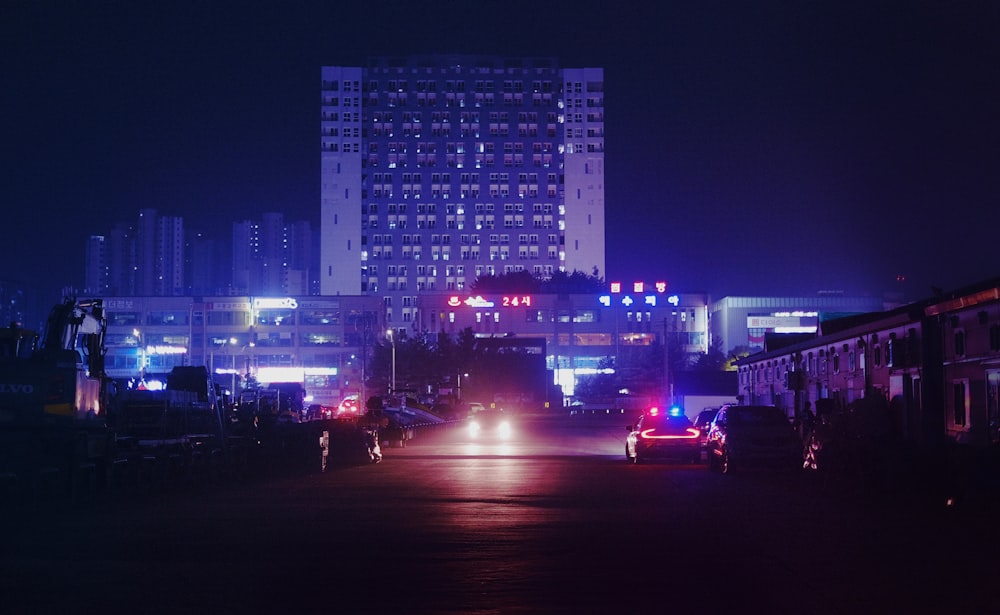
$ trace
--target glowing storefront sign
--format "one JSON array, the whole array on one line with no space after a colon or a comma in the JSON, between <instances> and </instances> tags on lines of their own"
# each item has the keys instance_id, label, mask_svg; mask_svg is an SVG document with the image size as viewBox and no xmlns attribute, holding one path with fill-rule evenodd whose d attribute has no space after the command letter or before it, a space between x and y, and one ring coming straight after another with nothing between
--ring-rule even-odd
<instances>
[{"instance_id":1,"label":"glowing storefront sign","mask_svg":"<svg viewBox=\"0 0 1000 615\"><path fill-rule=\"evenodd\" d=\"M816 317L796 316L747 316L747 328L752 329L766 329L789 328L811 327L815 330Z\"/></svg>"},{"instance_id":2,"label":"glowing storefront sign","mask_svg":"<svg viewBox=\"0 0 1000 615\"><path fill-rule=\"evenodd\" d=\"M525 295L523 296L506 296L502 297L502 305L505 307L529 307L532 303L532 299L530 295Z\"/></svg>"},{"instance_id":3,"label":"glowing storefront sign","mask_svg":"<svg viewBox=\"0 0 1000 615\"><path fill-rule=\"evenodd\" d=\"M305 376L304 368L300 367L260 367L257 372L257 380L263 383L304 382Z\"/></svg>"},{"instance_id":4,"label":"glowing storefront sign","mask_svg":"<svg viewBox=\"0 0 1000 615\"><path fill-rule=\"evenodd\" d=\"M470 297L463 302L470 307L494 307L494 302L484 299L480 294L475 297Z\"/></svg>"},{"instance_id":5,"label":"glowing storefront sign","mask_svg":"<svg viewBox=\"0 0 1000 615\"><path fill-rule=\"evenodd\" d=\"M654 307L658 306L658 298L654 295L646 295L641 298L642 304ZM599 303L605 307L611 307L612 303L611 295L600 295L597 299ZM621 300L621 304L630 307L638 301L630 295L625 295ZM672 297L668 300L676 306L678 301L677 297Z\"/></svg>"},{"instance_id":6,"label":"glowing storefront sign","mask_svg":"<svg viewBox=\"0 0 1000 615\"><path fill-rule=\"evenodd\" d=\"M655 283L655 287L657 292L662 293L666 292L667 286L666 282L660 281L662 282L657 282Z\"/></svg>"},{"instance_id":7,"label":"glowing storefront sign","mask_svg":"<svg viewBox=\"0 0 1000 615\"><path fill-rule=\"evenodd\" d=\"M297 309L298 305L297 300L291 297L287 297L283 298L253 298L253 305L254 309Z\"/></svg>"},{"instance_id":8,"label":"glowing storefront sign","mask_svg":"<svg viewBox=\"0 0 1000 615\"><path fill-rule=\"evenodd\" d=\"M145 351L147 354L158 355L167 355L184 354L188 351L185 347L158 345L150 345L145 347Z\"/></svg>"},{"instance_id":9,"label":"glowing storefront sign","mask_svg":"<svg viewBox=\"0 0 1000 615\"><path fill-rule=\"evenodd\" d=\"M460 307L464 305L475 308L490 308L497 307L497 302L485 298L481 295L467 298L463 300L460 296L448 296L447 303L448 307ZM533 303L533 298L529 295L510 295L501 297L499 303L501 307L530 307Z\"/></svg>"},{"instance_id":10,"label":"glowing storefront sign","mask_svg":"<svg viewBox=\"0 0 1000 615\"><path fill-rule=\"evenodd\" d=\"M305 376L336 376L339 370L335 367L306 367L303 372Z\"/></svg>"}]
</instances>

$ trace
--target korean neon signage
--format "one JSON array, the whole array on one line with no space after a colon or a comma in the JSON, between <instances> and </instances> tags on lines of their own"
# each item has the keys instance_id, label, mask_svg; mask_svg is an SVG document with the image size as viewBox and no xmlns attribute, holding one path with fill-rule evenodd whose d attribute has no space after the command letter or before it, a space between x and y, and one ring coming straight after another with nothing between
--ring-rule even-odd
<instances>
[{"instance_id":1,"label":"korean neon signage","mask_svg":"<svg viewBox=\"0 0 1000 615\"><path fill-rule=\"evenodd\" d=\"M497 301L485 298L481 295L470 297L464 299L459 296L448 296L447 303L448 307L460 307L464 305L469 307L478 308L509 307L530 307L533 303L533 299L531 295L513 295L503 296Z\"/></svg>"}]
</instances>

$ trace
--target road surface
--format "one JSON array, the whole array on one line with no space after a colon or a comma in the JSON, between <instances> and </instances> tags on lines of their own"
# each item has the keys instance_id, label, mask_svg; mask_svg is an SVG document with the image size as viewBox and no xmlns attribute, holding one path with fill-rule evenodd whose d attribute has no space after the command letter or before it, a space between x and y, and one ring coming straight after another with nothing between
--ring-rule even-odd
<instances>
[{"instance_id":1,"label":"road surface","mask_svg":"<svg viewBox=\"0 0 1000 615\"><path fill-rule=\"evenodd\" d=\"M625 418L519 417L512 441L472 443L459 428L422 432L404 448L384 448L384 460L376 465L331 468L325 473L220 487L178 490L98 502L82 507L54 506L7 521L0 550L0 589L5 613L557 613L766 612L770 613L981 612L993 609L993 585L1000 571L989 515L818 479L803 472L757 469L721 476L700 465L661 463L630 465L624 459Z\"/></svg>"}]
</instances>

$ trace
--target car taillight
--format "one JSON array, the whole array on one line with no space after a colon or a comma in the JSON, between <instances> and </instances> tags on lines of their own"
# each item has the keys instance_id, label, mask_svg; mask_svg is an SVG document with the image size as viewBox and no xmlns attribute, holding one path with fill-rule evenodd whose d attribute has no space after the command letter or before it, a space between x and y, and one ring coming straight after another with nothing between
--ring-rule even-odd
<instances>
[{"instance_id":1,"label":"car taillight","mask_svg":"<svg viewBox=\"0 0 1000 615\"><path fill-rule=\"evenodd\" d=\"M644 439L695 439L699 437L701 432L697 429L692 427L688 427L683 434L657 434L655 428L652 428L644 430L640 433L640 437Z\"/></svg>"}]
</instances>

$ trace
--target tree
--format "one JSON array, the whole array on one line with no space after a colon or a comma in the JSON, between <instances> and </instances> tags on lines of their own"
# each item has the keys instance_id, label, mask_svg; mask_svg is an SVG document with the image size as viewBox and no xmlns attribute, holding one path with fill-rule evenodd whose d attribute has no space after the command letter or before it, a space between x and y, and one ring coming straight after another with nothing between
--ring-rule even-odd
<instances>
[{"instance_id":1,"label":"tree","mask_svg":"<svg viewBox=\"0 0 1000 615\"><path fill-rule=\"evenodd\" d=\"M518 271L495 276L480 276L471 284L471 289L478 292L488 292L522 294L537 294L541 288L541 280L527 271Z\"/></svg>"},{"instance_id":2,"label":"tree","mask_svg":"<svg viewBox=\"0 0 1000 615\"><path fill-rule=\"evenodd\" d=\"M592 276L575 270L571 274L561 271L554 272L550 278L541 283L541 289L543 293L565 294L583 294L600 293L606 291L606 285L604 280L598 276L596 267Z\"/></svg>"},{"instance_id":3,"label":"tree","mask_svg":"<svg viewBox=\"0 0 1000 615\"><path fill-rule=\"evenodd\" d=\"M557 294L581 294L600 293L606 290L605 280L599 276L596 267L592 275L575 270L571 273L556 271L547 279L536 276L527 271L519 271L493 276L481 276L472 283L471 289L477 292L484 292L530 294L546 293Z\"/></svg>"},{"instance_id":4,"label":"tree","mask_svg":"<svg viewBox=\"0 0 1000 615\"><path fill-rule=\"evenodd\" d=\"M728 354L725 366L725 371L736 371L735 362L743 358L750 356L752 350L749 346L743 345L734 347Z\"/></svg>"},{"instance_id":5,"label":"tree","mask_svg":"<svg viewBox=\"0 0 1000 615\"><path fill-rule=\"evenodd\" d=\"M608 373L601 372L596 374L588 375L579 377L574 390L574 396L581 399L597 400L614 398L622 387L619 376L616 372ZM604 370L614 368L614 360L606 357L599 362L599 369Z\"/></svg>"},{"instance_id":6,"label":"tree","mask_svg":"<svg viewBox=\"0 0 1000 615\"><path fill-rule=\"evenodd\" d=\"M695 363L691 368L695 371L729 371L729 362L723 348L723 340L720 338L716 338L706 354L700 355Z\"/></svg>"}]
</instances>

